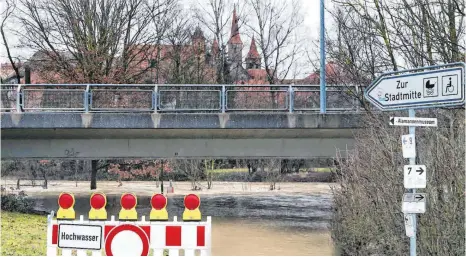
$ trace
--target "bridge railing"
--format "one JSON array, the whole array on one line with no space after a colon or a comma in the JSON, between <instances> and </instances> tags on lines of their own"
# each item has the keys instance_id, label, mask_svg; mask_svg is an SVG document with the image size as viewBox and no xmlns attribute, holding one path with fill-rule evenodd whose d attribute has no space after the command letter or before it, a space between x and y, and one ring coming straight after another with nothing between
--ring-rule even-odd
<instances>
[{"instance_id":1,"label":"bridge railing","mask_svg":"<svg viewBox=\"0 0 466 257\"><path fill-rule=\"evenodd\" d=\"M33 84L23 85L1 85L1 112L175 112L212 113L257 111L262 112L320 112L320 91L318 85L171 85L135 84L131 85L117 84ZM357 87L351 88L340 86L327 86L327 112L358 112L362 110L354 93L361 89Z\"/></svg>"}]
</instances>

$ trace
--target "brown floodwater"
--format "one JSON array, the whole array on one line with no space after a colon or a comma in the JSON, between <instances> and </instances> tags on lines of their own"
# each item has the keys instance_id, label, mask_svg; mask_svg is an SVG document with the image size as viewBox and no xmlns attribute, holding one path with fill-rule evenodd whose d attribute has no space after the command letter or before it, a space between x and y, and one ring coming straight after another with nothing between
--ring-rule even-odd
<instances>
[{"instance_id":1,"label":"brown floodwater","mask_svg":"<svg viewBox=\"0 0 466 257\"><path fill-rule=\"evenodd\" d=\"M214 221L212 225L212 254L218 256L234 255L238 256L251 255L255 256L259 255L274 256L292 255L295 256L316 256L314 255L324 256L333 255L333 247L329 232L324 230L298 231L293 231L274 227L270 227L259 222L236 221Z\"/></svg>"}]
</instances>

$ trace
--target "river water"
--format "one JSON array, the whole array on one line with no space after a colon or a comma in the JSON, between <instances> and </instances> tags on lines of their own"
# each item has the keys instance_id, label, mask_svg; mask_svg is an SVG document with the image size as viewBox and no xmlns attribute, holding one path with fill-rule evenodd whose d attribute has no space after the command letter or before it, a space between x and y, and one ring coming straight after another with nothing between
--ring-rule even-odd
<instances>
[{"instance_id":1,"label":"river water","mask_svg":"<svg viewBox=\"0 0 466 257\"><path fill-rule=\"evenodd\" d=\"M212 215L212 255L333 255L333 248L328 228L331 212L331 195L325 194L278 194L274 195L207 195L201 197L201 210L203 217ZM182 196L169 196L167 208L170 218L177 216L181 218L184 209ZM35 196L37 208L49 211L58 209L57 197L41 196ZM107 195L108 199L107 210L109 214L117 216L120 209L119 199L121 195ZM89 209L89 198L77 196L75 207L76 214L87 216ZM138 199L137 211L139 215L144 215L148 218L150 211L149 197Z\"/></svg>"}]
</instances>

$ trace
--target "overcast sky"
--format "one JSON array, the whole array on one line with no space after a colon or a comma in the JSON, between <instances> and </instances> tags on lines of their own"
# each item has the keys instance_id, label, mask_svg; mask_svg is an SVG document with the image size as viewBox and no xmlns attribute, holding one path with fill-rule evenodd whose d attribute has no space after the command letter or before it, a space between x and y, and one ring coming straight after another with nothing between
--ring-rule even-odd
<instances>
[{"instance_id":1,"label":"overcast sky","mask_svg":"<svg viewBox=\"0 0 466 257\"><path fill-rule=\"evenodd\" d=\"M319 7L320 9L320 0L300 0L303 8L302 9L304 17L304 25L309 34L308 36L312 39L318 39L319 35L319 30L320 12ZM22 49L21 50L12 48L11 51L13 56L19 56L23 59L27 59L31 56L33 52ZM1 48L0 59L1 63L8 62L7 54L5 48L2 43ZM9 35L9 44L12 46L18 44L18 40L15 36ZM3 12L4 7L3 3L1 8Z\"/></svg>"}]
</instances>

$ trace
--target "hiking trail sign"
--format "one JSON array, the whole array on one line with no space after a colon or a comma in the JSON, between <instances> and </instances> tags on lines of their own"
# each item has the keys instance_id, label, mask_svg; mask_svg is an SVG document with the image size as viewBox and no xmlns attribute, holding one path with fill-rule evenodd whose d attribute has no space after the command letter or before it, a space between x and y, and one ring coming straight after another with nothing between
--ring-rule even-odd
<instances>
[{"instance_id":1,"label":"hiking trail sign","mask_svg":"<svg viewBox=\"0 0 466 257\"><path fill-rule=\"evenodd\" d=\"M413 188L426 188L427 180L426 170L426 166L424 165L405 165L404 168L404 187L408 189Z\"/></svg>"},{"instance_id":2,"label":"hiking trail sign","mask_svg":"<svg viewBox=\"0 0 466 257\"><path fill-rule=\"evenodd\" d=\"M430 108L443 106L456 106L465 103L465 63L458 63L442 66L446 68L416 72L403 73L403 71L398 72L399 75L395 72L383 74L374 81L368 88L366 92L366 99L377 107L382 110L401 110L409 108Z\"/></svg>"}]
</instances>

